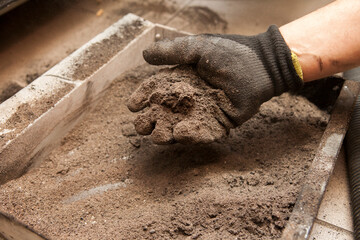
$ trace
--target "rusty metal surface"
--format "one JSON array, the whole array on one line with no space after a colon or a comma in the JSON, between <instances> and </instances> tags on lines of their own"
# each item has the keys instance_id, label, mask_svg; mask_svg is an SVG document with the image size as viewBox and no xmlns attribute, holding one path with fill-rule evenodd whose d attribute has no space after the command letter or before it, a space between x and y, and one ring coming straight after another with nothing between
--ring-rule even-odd
<instances>
[{"instance_id":1,"label":"rusty metal surface","mask_svg":"<svg viewBox=\"0 0 360 240\"><path fill-rule=\"evenodd\" d=\"M315 157L309 170L294 208L289 220L283 232L281 239L292 240L308 239L311 231L314 220L317 215L319 207L327 185L334 168L336 160L348 127L352 111L360 89L360 85L356 82L347 80L344 84L339 96L336 102L328 125L323 135Z\"/></svg>"},{"instance_id":2,"label":"rusty metal surface","mask_svg":"<svg viewBox=\"0 0 360 240\"><path fill-rule=\"evenodd\" d=\"M28 226L22 223L11 216L4 213L0 212L0 240L1 238L2 237L6 239L17 240L46 240L47 238L38 234Z\"/></svg>"}]
</instances>

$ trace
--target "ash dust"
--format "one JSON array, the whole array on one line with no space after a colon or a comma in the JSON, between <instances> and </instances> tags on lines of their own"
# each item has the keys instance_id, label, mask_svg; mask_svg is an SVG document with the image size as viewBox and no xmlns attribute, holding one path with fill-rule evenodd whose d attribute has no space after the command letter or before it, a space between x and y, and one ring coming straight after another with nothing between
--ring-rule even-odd
<instances>
[{"instance_id":1,"label":"ash dust","mask_svg":"<svg viewBox=\"0 0 360 240\"><path fill-rule=\"evenodd\" d=\"M145 135L150 135L154 143L161 144L170 144L178 142L186 144L210 143L220 139L226 137L230 129L235 127L220 106L225 106L233 112L237 111L225 94L222 90L215 89L210 86L198 76L196 70L190 66L185 65L172 68L167 68L163 69L156 74L145 80L135 92L131 96L127 105L130 110L136 112L145 108L145 112L139 113L134 122L136 131L140 134Z\"/></svg>"},{"instance_id":2,"label":"ash dust","mask_svg":"<svg viewBox=\"0 0 360 240\"><path fill-rule=\"evenodd\" d=\"M128 25L123 26L122 30L119 30L120 34L114 34L100 42L94 44L86 50L84 54L78 59L75 59L74 69L72 75L72 79L77 80L84 80L91 75L108 61L123 48L138 36L143 30L144 26L142 21L137 20L133 23Z\"/></svg>"},{"instance_id":3,"label":"ash dust","mask_svg":"<svg viewBox=\"0 0 360 240\"><path fill-rule=\"evenodd\" d=\"M11 115L11 116L4 124L0 124L0 130L6 129L11 131L2 135L0 132L0 148L4 146L6 142L12 139L23 130L31 123L51 108L66 94L73 89L73 85L63 83L63 87L62 87L51 93L51 95L47 95L41 98L34 100L31 104L27 103L22 103L24 104L19 105L15 113ZM37 89L33 88L31 89L35 91Z\"/></svg>"},{"instance_id":4,"label":"ash dust","mask_svg":"<svg viewBox=\"0 0 360 240\"><path fill-rule=\"evenodd\" d=\"M152 18L159 18L163 16L161 15L168 14L172 14L176 12L179 7L178 7L176 2L172 0L150 0L146 1L130 0L124 0L125 6L120 6L122 7L113 11L118 15L123 16L129 13L132 13L139 16L143 16L152 13Z\"/></svg>"},{"instance_id":5,"label":"ash dust","mask_svg":"<svg viewBox=\"0 0 360 240\"><path fill-rule=\"evenodd\" d=\"M4 90L0 90L0 104L8 99L12 96L14 95L23 88L21 85L15 82L12 82L6 86Z\"/></svg>"},{"instance_id":6,"label":"ash dust","mask_svg":"<svg viewBox=\"0 0 360 240\"><path fill-rule=\"evenodd\" d=\"M124 6L113 10L114 14L122 16L126 15L128 13L132 13L154 22L167 25L176 23L176 28L196 34L201 33L225 33L228 29L228 23L226 19L210 8L203 6L196 5L184 6L177 1L171 0L150 0L146 1L130 0L124 0Z\"/></svg>"},{"instance_id":7,"label":"ash dust","mask_svg":"<svg viewBox=\"0 0 360 240\"><path fill-rule=\"evenodd\" d=\"M0 211L9 213L38 232L52 239L114 239L163 239L269 239L279 237L291 213L308 167L311 163L329 116L302 97L285 94L264 104L258 114L238 128L231 130L229 137L223 141L204 145L183 145L179 144L160 146L152 143L149 137L141 137L136 134L133 124L136 114L129 112L125 104L131 93L138 87L142 80L156 73L158 68L147 66L142 66L115 81L97 105L79 125L67 135L60 146L37 169L33 169L20 178L8 182L0 187Z\"/></svg>"},{"instance_id":8,"label":"ash dust","mask_svg":"<svg viewBox=\"0 0 360 240\"><path fill-rule=\"evenodd\" d=\"M211 32L218 33L225 33L228 29L228 22L224 18L214 11L207 7L201 6L189 6L184 9L184 11L180 12L179 16L183 21L184 23L182 27L183 28L190 32L196 32L207 33Z\"/></svg>"}]
</instances>

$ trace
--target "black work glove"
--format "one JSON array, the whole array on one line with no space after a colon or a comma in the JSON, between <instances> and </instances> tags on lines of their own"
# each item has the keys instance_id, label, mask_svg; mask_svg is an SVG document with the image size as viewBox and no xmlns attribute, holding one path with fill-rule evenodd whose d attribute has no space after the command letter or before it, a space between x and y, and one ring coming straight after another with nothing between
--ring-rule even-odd
<instances>
[{"instance_id":1,"label":"black work glove","mask_svg":"<svg viewBox=\"0 0 360 240\"><path fill-rule=\"evenodd\" d=\"M145 60L150 64L159 65L194 64L200 77L211 85L216 88L222 89L238 111L222 109L231 120L237 125L239 125L251 118L258 110L262 103L269 100L273 97L281 94L287 91L296 91L302 87L303 82L295 70L292 59L290 50L277 27L273 25L269 27L267 32L254 36L228 35L214 35L210 34L189 36L177 38L173 41L167 40L157 42L148 49L143 52Z\"/></svg>"}]
</instances>

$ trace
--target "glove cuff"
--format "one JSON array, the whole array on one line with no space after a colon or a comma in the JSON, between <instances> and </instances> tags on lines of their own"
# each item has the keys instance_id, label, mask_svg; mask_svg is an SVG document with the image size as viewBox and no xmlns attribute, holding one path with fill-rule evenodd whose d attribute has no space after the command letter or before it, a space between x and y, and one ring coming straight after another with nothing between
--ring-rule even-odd
<instances>
[{"instance_id":1,"label":"glove cuff","mask_svg":"<svg viewBox=\"0 0 360 240\"><path fill-rule=\"evenodd\" d=\"M288 91L295 92L299 90L303 85L303 81L298 74L293 61L292 53L286 43L277 26L271 25L267 31L254 37L257 39L258 46L257 47L260 52L261 58L273 82L274 90L274 95L276 96L280 95L284 92ZM297 66L301 67L299 64Z\"/></svg>"}]
</instances>

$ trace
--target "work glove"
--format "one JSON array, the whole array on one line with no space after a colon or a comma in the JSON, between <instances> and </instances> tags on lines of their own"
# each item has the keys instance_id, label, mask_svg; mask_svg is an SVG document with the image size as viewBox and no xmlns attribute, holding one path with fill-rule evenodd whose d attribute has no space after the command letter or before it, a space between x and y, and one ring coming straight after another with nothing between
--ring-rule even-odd
<instances>
[{"instance_id":1,"label":"work glove","mask_svg":"<svg viewBox=\"0 0 360 240\"><path fill-rule=\"evenodd\" d=\"M149 63L155 65L165 65L188 64L194 65L200 77L213 87L223 90L232 103L235 108L223 108L222 110L235 125L240 125L257 113L261 104L269 100L274 96L278 96L287 91L298 91L303 85L301 68L295 54L293 54L285 42L278 28L273 25L266 32L253 36L229 35L209 34L180 37L172 41L168 40L161 41L154 44L149 48L143 52L144 59Z\"/></svg>"}]
</instances>

